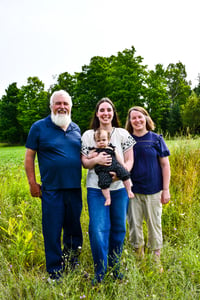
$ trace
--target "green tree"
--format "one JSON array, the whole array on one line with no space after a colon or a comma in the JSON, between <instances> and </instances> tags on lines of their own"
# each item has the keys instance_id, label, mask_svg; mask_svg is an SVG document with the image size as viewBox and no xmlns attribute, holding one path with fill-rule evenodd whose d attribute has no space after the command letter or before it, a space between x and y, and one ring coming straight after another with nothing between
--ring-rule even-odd
<instances>
[{"instance_id":1,"label":"green tree","mask_svg":"<svg viewBox=\"0 0 200 300\"><path fill-rule=\"evenodd\" d=\"M188 128L192 134L199 134L200 132L200 96L199 96L193 91L191 95L188 98L185 104L185 105L182 106L182 113L183 125L185 129Z\"/></svg>"},{"instance_id":2,"label":"green tree","mask_svg":"<svg viewBox=\"0 0 200 300\"><path fill-rule=\"evenodd\" d=\"M19 100L18 93L19 95L19 90L16 83L11 83L8 87L6 91L6 95L3 95L1 100L0 103L0 140L4 142L13 143L19 143L22 139L23 141L23 131L17 119L17 107Z\"/></svg>"},{"instance_id":3,"label":"green tree","mask_svg":"<svg viewBox=\"0 0 200 300\"><path fill-rule=\"evenodd\" d=\"M65 73L61 73L57 78L57 82L55 84L51 85L49 89L49 93L51 93L51 94L55 91L60 90L64 90L70 94L70 96L72 96L74 92L74 88L76 83L76 80L74 75L71 75L67 72L63 72Z\"/></svg>"},{"instance_id":4,"label":"green tree","mask_svg":"<svg viewBox=\"0 0 200 300\"><path fill-rule=\"evenodd\" d=\"M77 113L76 111L77 122L83 131L87 129L89 125L93 111L94 111L96 103L103 97L108 97L113 101L116 106L122 125L124 125L128 109L133 105L143 105L144 101L144 96L146 88L145 86L146 66L142 66L142 56L135 57L135 49L133 46L130 50L126 49L122 52L118 52L117 56L112 55L111 57L99 57L97 56L92 58L89 66L83 66L81 73L76 73L76 77L77 81L74 95Z\"/></svg>"},{"instance_id":5,"label":"green tree","mask_svg":"<svg viewBox=\"0 0 200 300\"><path fill-rule=\"evenodd\" d=\"M200 72L198 75L198 85L194 88L194 92L198 95L196 96L200 96Z\"/></svg>"},{"instance_id":6,"label":"green tree","mask_svg":"<svg viewBox=\"0 0 200 300\"><path fill-rule=\"evenodd\" d=\"M161 132L166 133L169 116L170 104L170 100L167 93L167 80L165 75L165 71L162 64L157 64L155 67L155 72L154 70L150 70L147 77L147 86L145 104L147 108L147 109L150 114L156 125L156 130Z\"/></svg>"},{"instance_id":7,"label":"green tree","mask_svg":"<svg viewBox=\"0 0 200 300\"><path fill-rule=\"evenodd\" d=\"M27 80L27 85L21 87L19 93L18 114L17 118L19 122L23 128L25 134L27 135L33 122L45 117L49 114L49 93L44 90L44 84L37 78L39 77L29 77Z\"/></svg>"},{"instance_id":8,"label":"green tree","mask_svg":"<svg viewBox=\"0 0 200 300\"><path fill-rule=\"evenodd\" d=\"M166 75L168 88L167 89L169 98L171 103L170 106L170 115L168 129L168 130L172 136L173 135L181 129L183 124L182 123L181 110L180 106L185 104L188 97L189 97L190 91L191 90L188 82L186 81L187 75L185 68L185 67L180 61L179 63L173 64L169 64L166 71Z\"/></svg>"},{"instance_id":9,"label":"green tree","mask_svg":"<svg viewBox=\"0 0 200 300\"><path fill-rule=\"evenodd\" d=\"M78 123L80 127L82 132L88 129L93 112L95 108L97 102L103 97L108 96L107 91L107 78L110 66L108 58L95 56L90 60L90 64L82 66L82 72L75 74L76 78L76 84L74 92L74 99L73 120Z\"/></svg>"},{"instance_id":10,"label":"green tree","mask_svg":"<svg viewBox=\"0 0 200 300\"><path fill-rule=\"evenodd\" d=\"M126 49L122 52L118 52L117 56L110 56L111 65L108 76L107 80L108 84L108 90L107 95L112 99L116 106L122 125L123 127L125 124L128 109L134 105L138 105L143 106L146 92L146 86L147 66L142 64L143 58L140 56L135 56L136 50L132 45L131 49Z\"/></svg>"}]
</instances>

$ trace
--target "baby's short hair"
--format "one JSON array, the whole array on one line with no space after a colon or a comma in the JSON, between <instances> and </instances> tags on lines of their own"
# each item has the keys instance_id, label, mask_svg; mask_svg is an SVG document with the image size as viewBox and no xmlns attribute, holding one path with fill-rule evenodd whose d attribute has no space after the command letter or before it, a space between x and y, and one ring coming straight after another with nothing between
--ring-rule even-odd
<instances>
[{"instance_id":1,"label":"baby's short hair","mask_svg":"<svg viewBox=\"0 0 200 300\"><path fill-rule=\"evenodd\" d=\"M96 141L98 137L99 139L101 135L104 131L107 135L108 140L110 140L110 133L103 129L98 128L94 133L94 140Z\"/></svg>"}]
</instances>

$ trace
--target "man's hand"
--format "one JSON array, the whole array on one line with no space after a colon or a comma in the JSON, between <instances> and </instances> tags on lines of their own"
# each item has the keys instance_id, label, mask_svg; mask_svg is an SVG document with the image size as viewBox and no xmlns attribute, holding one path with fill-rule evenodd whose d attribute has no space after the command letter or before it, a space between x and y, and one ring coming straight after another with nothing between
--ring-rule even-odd
<instances>
[{"instance_id":1,"label":"man's hand","mask_svg":"<svg viewBox=\"0 0 200 300\"><path fill-rule=\"evenodd\" d=\"M41 198L42 193L41 192L41 188L40 184L36 183L32 184L34 183L30 184L30 192L32 196L33 197L37 197Z\"/></svg>"}]
</instances>

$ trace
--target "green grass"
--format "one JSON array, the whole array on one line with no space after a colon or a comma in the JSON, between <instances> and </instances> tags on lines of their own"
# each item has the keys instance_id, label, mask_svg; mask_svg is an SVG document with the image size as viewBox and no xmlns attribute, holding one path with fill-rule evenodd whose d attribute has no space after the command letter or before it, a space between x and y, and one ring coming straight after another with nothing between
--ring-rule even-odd
<instances>
[{"instance_id":1,"label":"green grass","mask_svg":"<svg viewBox=\"0 0 200 300\"><path fill-rule=\"evenodd\" d=\"M137 260L128 239L128 225L122 260L122 271L125 275L123 282L113 281L111 274L107 275L104 283L95 287L90 286L93 275L93 264L88 235L88 216L85 185L86 173L84 169L82 182L83 190L83 209L81 219L84 240L80 266L76 271L65 274L62 284L56 285L51 285L46 282L48 276L45 270L45 261L41 219L41 204L40 199L31 197L24 169L24 161L25 147L0 147L0 260L1 264L0 281L0 299L4 300L11 299L90 299L180 299L200 299L200 186L199 182L200 174L200 139L179 139L166 141L171 152L170 160L172 177L170 189L171 195L171 202L164 206L162 219L163 227L164 246L162 251L161 258L165 273L160 274L153 263L151 255L146 253L144 261ZM38 166L37 175L39 180Z\"/></svg>"}]
</instances>

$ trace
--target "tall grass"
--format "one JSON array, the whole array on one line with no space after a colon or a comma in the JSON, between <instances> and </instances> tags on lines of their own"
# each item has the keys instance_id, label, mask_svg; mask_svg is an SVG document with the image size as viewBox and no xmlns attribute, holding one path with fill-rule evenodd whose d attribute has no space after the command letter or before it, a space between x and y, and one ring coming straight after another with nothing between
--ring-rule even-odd
<instances>
[{"instance_id":1,"label":"tall grass","mask_svg":"<svg viewBox=\"0 0 200 300\"><path fill-rule=\"evenodd\" d=\"M199 182L200 174L200 140L167 140L171 153L170 160L172 177L170 189L171 195L171 202L163 207L163 226L164 246L162 251L161 258L165 273L160 274L153 262L151 254L147 252L143 261L139 261L135 256L132 248L128 240L128 226L122 259L122 271L126 275L122 282L112 280L112 274L108 274L104 284L92 288L91 281L93 274L93 265L88 234L88 216L85 185L86 173L83 169L82 185L83 189L83 209L81 219L84 241L81 256L81 262L79 268L73 272L66 273L61 284L57 285L50 285L47 281L47 275L45 269L45 261L41 220L41 206L40 199L31 197L23 166L25 147L0 147L0 269L0 299L77 299L189 299L200 299L200 186ZM37 175L39 180L38 166Z\"/></svg>"}]
</instances>

